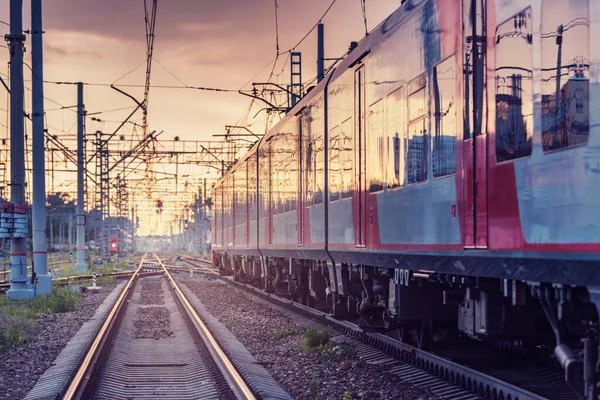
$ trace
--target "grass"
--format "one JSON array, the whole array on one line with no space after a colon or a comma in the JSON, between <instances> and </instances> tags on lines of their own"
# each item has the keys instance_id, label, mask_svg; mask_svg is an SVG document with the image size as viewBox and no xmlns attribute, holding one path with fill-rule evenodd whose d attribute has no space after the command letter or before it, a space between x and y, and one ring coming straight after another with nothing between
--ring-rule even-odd
<instances>
[{"instance_id":1,"label":"grass","mask_svg":"<svg viewBox=\"0 0 600 400\"><path fill-rule=\"evenodd\" d=\"M4 297L0 297L0 352L23 343L33 336L35 332L35 326L34 322L39 314L62 313L75 310L78 305L80 294L72 292L67 289L61 288L54 288L52 294L48 296L41 296L34 299L21 301L13 301Z\"/></svg>"},{"instance_id":2,"label":"grass","mask_svg":"<svg viewBox=\"0 0 600 400\"><path fill-rule=\"evenodd\" d=\"M302 331L298 328L294 328L290 329L290 328L280 330L277 334L274 335L273 340L279 340L285 337L291 336L294 335L298 334Z\"/></svg>"},{"instance_id":3,"label":"grass","mask_svg":"<svg viewBox=\"0 0 600 400\"><path fill-rule=\"evenodd\" d=\"M107 285L112 284L116 282L116 278L115 277L107 276L101 276L103 277L98 277L96 280L96 285L99 286ZM92 282L91 280L87 280L80 283L84 286L86 287L90 287L92 286Z\"/></svg>"}]
</instances>

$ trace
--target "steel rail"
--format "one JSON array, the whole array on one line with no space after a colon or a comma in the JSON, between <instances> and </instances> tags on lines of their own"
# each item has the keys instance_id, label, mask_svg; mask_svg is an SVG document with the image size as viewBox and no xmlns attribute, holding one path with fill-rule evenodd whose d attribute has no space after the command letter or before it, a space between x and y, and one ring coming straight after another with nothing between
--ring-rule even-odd
<instances>
[{"instance_id":1,"label":"steel rail","mask_svg":"<svg viewBox=\"0 0 600 400\"><path fill-rule=\"evenodd\" d=\"M138 274L141 270L147 256L147 252L141 259L138 267L129 280L115 304L108 315L99 332L93 342L82 363L62 398L63 400L80 399L90 378L95 365L114 325L116 317L122 309Z\"/></svg>"},{"instance_id":2,"label":"steel rail","mask_svg":"<svg viewBox=\"0 0 600 400\"><path fill-rule=\"evenodd\" d=\"M162 267L177 297L184 306L184 309L201 336L214 360L236 397L240 399L256 399L255 395L234 366L214 337L185 296L166 267L157 255L152 253Z\"/></svg>"},{"instance_id":3,"label":"steel rail","mask_svg":"<svg viewBox=\"0 0 600 400\"><path fill-rule=\"evenodd\" d=\"M92 274L88 274L84 275L76 275L52 279L53 284L56 284L65 286L73 282L80 282L92 280L93 276ZM134 270L130 270L128 271L116 272L100 274L96 274L96 278L103 277L112 277L117 278L126 277L137 272ZM0 292L10 287L10 282L4 280L0 282ZM151 272L140 272L139 275L142 276L151 274Z\"/></svg>"}]
</instances>

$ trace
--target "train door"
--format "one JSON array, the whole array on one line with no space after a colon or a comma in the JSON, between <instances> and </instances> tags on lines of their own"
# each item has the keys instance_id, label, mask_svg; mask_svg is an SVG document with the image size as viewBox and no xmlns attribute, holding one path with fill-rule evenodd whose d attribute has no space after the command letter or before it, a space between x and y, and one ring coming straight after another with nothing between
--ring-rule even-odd
<instances>
[{"instance_id":1,"label":"train door","mask_svg":"<svg viewBox=\"0 0 600 400\"><path fill-rule=\"evenodd\" d=\"M298 169L297 167L298 175L298 186L297 221L298 246L304 246L304 219L305 211L304 190L304 186L303 182L304 178L304 171L303 162L304 158L303 147L303 117L299 112L297 121L298 137Z\"/></svg>"},{"instance_id":2,"label":"train door","mask_svg":"<svg viewBox=\"0 0 600 400\"><path fill-rule=\"evenodd\" d=\"M273 242L274 225L273 222L274 203L273 194L273 180L272 151L272 144L270 140L267 141L268 173L268 195L267 220L266 225L267 231L267 245L272 248Z\"/></svg>"},{"instance_id":3,"label":"train door","mask_svg":"<svg viewBox=\"0 0 600 400\"><path fill-rule=\"evenodd\" d=\"M463 234L464 246L468 248L487 248L487 158L486 105L487 101L486 80L486 24L486 0L462 0L463 10L463 63L464 67L463 90L463 128L463 158L464 184L463 207L464 212L463 227Z\"/></svg>"},{"instance_id":4,"label":"train door","mask_svg":"<svg viewBox=\"0 0 600 400\"><path fill-rule=\"evenodd\" d=\"M366 162L365 158L366 152L365 127L365 68L362 66L355 71L354 86L355 118L355 179L353 209L355 230L355 245L358 247L364 247L366 243L366 198L367 194L366 181Z\"/></svg>"}]
</instances>

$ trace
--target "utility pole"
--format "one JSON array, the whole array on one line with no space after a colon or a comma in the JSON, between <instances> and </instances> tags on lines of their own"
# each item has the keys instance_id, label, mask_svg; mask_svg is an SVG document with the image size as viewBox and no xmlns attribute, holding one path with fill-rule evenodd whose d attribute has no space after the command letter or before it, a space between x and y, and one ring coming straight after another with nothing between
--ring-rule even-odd
<instances>
[{"instance_id":1,"label":"utility pole","mask_svg":"<svg viewBox=\"0 0 600 400\"><path fill-rule=\"evenodd\" d=\"M553 146L554 148L558 148L557 145L559 145L560 127L562 125L561 116L561 108L562 104L561 95L562 50L563 37L563 33L564 29L563 25L559 25L557 29L556 43L558 47L557 58L556 86L555 103L556 101L556 120L554 129Z\"/></svg>"},{"instance_id":2,"label":"utility pole","mask_svg":"<svg viewBox=\"0 0 600 400\"><path fill-rule=\"evenodd\" d=\"M24 151L24 111L23 107L24 101L23 58L25 37L22 26L22 12L23 0L10 0L10 33L7 37L10 54L10 86L11 90L10 103L10 122L11 178L11 199L12 207L16 206L27 215L25 200L25 174ZM33 298L33 291L27 287L27 261L26 234L17 236L16 232L12 232L10 260L11 268L11 287L6 294L7 298L18 300ZM15 207L12 211L18 211Z\"/></svg>"},{"instance_id":3,"label":"utility pole","mask_svg":"<svg viewBox=\"0 0 600 400\"><path fill-rule=\"evenodd\" d=\"M135 241L136 227L137 223L135 215L135 207L131 207L132 216L131 220L132 240L132 246L131 253L134 254L136 250Z\"/></svg>"},{"instance_id":4,"label":"utility pole","mask_svg":"<svg viewBox=\"0 0 600 400\"><path fill-rule=\"evenodd\" d=\"M317 67L317 82L321 82L325 77L324 68L325 55L324 54L324 26L321 22L318 25L318 44Z\"/></svg>"},{"instance_id":5,"label":"utility pole","mask_svg":"<svg viewBox=\"0 0 600 400\"><path fill-rule=\"evenodd\" d=\"M84 272L88 271L88 267L86 263L85 229L86 223L86 219L84 206L85 200L84 195L85 163L85 143L84 139L85 131L85 110L83 102L83 85L80 81L77 85L77 94L78 100L77 109L78 119L77 138L78 142L77 157L77 162L78 166L77 171L77 185L78 191L76 216L77 234L77 242L76 246L77 254L77 258L75 268L76 272Z\"/></svg>"},{"instance_id":6,"label":"utility pole","mask_svg":"<svg viewBox=\"0 0 600 400\"><path fill-rule=\"evenodd\" d=\"M31 0L32 23L32 133L33 191L32 220L32 230L33 265L35 274L38 281L37 286L37 294L44 295L50 294L52 290L51 276L47 270L47 255L48 243L46 235L46 217L47 213L46 206L45 167L44 132L44 102L43 79L43 45L42 0Z\"/></svg>"}]
</instances>

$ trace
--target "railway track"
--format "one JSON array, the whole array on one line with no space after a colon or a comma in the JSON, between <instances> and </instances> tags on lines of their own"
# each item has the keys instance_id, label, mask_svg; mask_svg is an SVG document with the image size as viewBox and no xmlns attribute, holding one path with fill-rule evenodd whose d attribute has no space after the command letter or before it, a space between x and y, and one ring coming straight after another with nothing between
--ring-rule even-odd
<instances>
[{"instance_id":1,"label":"railway track","mask_svg":"<svg viewBox=\"0 0 600 400\"><path fill-rule=\"evenodd\" d=\"M91 345L74 377L63 395L62 399L101 398L143 398L159 396L163 398L225 398L252 399L257 398L253 388L249 385L217 341L159 258L155 255L145 254L132 275Z\"/></svg>"},{"instance_id":2,"label":"railway track","mask_svg":"<svg viewBox=\"0 0 600 400\"><path fill-rule=\"evenodd\" d=\"M309 318L357 340L384 353L396 361L401 361L394 368L408 376L408 380L415 379L418 383L428 382L428 378L416 373L412 370L402 370L406 364L419 369L429 374L429 381L434 385L440 385L438 379L467 390L480 398L511 400L540 399L563 400L576 398L575 394L564 381L564 373L552 367L550 363L545 364L527 359L526 354L516 354L491 348L481 343L470 341L456 341L440 340L436 342L431 351L425 351L384 334L368 331L349 321L337 320L325 313L242 283L236 282L230 277L220 276L217 269L204 260L187 257L182 260L194 266L194 271L217 277L265 302L283 310L287 315L294 314ZM450 389L442 387L441 394ZM184 270L190 269L185 267L172 267Z\"/></svg>"},{"instance_id":3,"label":"railway track","mask_svg":"<svg viewBox=\"0 0 600 400\"><path fill-rule=\"evenodd\" d=\"M52 279L53 284L61 286L66 286L76 282L80 283L92 280L93 276L92 274L87 274L85 275L77 275ZM117 279L125 279L131 277L136 271L123 271L121 272L117 272L101 274L96 274L96 277L113 277ZM10 289L10 281L0 281L0 293L3 293ZM144 276L146 272L141 272L139 276Z\"/></svg>"}]
</instances>

